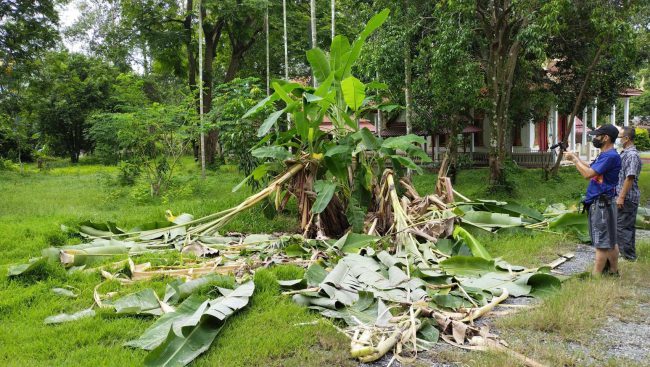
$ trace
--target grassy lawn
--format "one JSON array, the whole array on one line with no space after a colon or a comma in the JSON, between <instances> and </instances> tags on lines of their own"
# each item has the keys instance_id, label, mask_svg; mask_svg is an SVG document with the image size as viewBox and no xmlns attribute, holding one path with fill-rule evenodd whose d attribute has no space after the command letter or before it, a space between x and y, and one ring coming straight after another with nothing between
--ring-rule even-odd
<instances>
[{"instance_id":1,"label":"grassy lawn","mask_svg":"<svg viewBox=\"0 0 650 367\"><path fill-rule=\"evenodd\" d=\"M61 234L60 225L75 223L86 219L115 221L118 225L128 228L144 222L162 219L167 208L174 213L189 212L197 217L224 209L238 203L251 192L247 188L231 194L231 190L242 178L229 166L209 173L205 181L198 179L198 171L193 162L187 158L180 171L178 185L164 198L148 199L145 186L121 187L115 183L116 168L85 164L71 166L64 164L42 173L28 165L26 174L0 171L0 319L0 366L40 365L111 366L140 365L145 355L143 351L122 347L123 343L140 335L152 322L147 317L117 317L109 312L101 312L99 317L53 326L42 325L45 317L63 312L74 312L91 306L94 286L101 280L97 274L69 274L54 265L35 280L6 280L6 265L27 261L29 257L38 255L42 248L76 241ZM300 269L288 267L257 271L255 278L257 288L250 307L231 318L207 353L196 360L194 365L253 366L354 366L356 362L349 358L347 338L339 334L329 321L296 305L287 297L281 296L275 279L292 279ZM613 305L623 297L629 297L650 267L646 260L624 266L623 278L630 287L617 287L617 281L607 280L568 283L561 292L526 317L514 316L503 321L504 338L542 360L557 361L552 354L525 347L524 333L551 332L559 345L566 340L577 340L599 324ZM522 170L512 174L516 189L512 196L501 194L489 198L520 202L543 210L549 203L560 202L570 205L577 203L587 183L570 167L563 170L559 179L542 183L540 170ZM557 254L572 249L575 238L545 233L527 235L491 235L480 237L490 252L515 264L538 265L556 258ZM270 220L265 217L261 208L255 208L232 221L226 230L253 233L296 230L297 224L290 209ZM486 198L487 169L461 171L455 188L469 198ZM500 365L506 356L472 353L472 357L448 356L452 360L461 360L472 365ZM433 191L435 175L425 174L413 180L422 194ZM76 287L81 292L77 299L63 298L52 293L51 289L66 285ZM593 307L587 301L594 292L607 292L612 298ZM650 180L641 180L644 203L650 191ZM136 284L124 291L132 292L152 284ZM558 316L559 311L571 306L571 314ZM163 290L165 282L155 281L153 287ZM646 243L642 256L647 260L649 249ZM106 287L120 289L116 283Z\"/></svg>"}]
</instances>

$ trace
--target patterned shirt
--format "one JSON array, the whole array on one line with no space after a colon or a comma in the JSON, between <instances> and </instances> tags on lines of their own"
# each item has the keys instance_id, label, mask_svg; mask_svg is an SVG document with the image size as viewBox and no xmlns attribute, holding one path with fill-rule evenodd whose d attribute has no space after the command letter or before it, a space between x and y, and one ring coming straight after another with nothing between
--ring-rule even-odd
<instances>
[{"instance_id":1,"label":"patterned shirt","mask_svg":"<svg viewBox=\"0 0 650 367\"><path fill-rule=\"evenodd\" d=\"M634 176L633 184L625 197L625 200L629 200L635 204L639 204L640 198L640 191L638 185L638 181L642 166L642 162L635 146L633 145L624 149L621 154L622 166L619 176L618 184L616 190L618 195L621 193L625 179L629 176Z\"/></svg>"}]
</instances>

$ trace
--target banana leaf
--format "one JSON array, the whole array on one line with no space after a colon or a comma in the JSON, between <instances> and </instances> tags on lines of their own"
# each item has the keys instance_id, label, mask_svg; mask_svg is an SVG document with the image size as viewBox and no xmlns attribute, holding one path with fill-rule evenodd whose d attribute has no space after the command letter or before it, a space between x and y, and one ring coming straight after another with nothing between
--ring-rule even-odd
<instances>
[{"instance_id":1,"label":"banana leaf","mask_svg":"<svg viewBox=\"0 0 650 367\"><path fill-rule=\"evenodd\" d=\"M124 344L126 346L148 350L152 350L164 342L173 323L174 322L180 319L188 316L194 314L199 307L205 302L199 295L192 295L187 298L178 306L174 312L167 313L162 316L137 339L129 341Z\"/></svg>"},{"instance_id":2,"label":"banana leaf","mask_svg":"<svg viewBox=\"0 0 650 367\"><path fill-rule=\"evenodd\" d=\"M472 276L480 276L487 273L496 271L495 262L481 257L473 256L453 256L444 260L439 263L440 268L451 275Z\"/></svg>"},{"instance_id":3,"label":"banana leaf","mask_svg":"<svg viewBox=\"0 0 650 367\"><path fill-rule=\"evenodd\" d=\"M114 302L115 311L119 314L141 314L162 315L163 311L156 295L152 289L148 288L138 292L130 294L119 299Z\"/></svg>"},{"instance_id":4,"label":"banana leaf","mask_svg":"<svg viewBox=\"0 0 650 367\"><path fill-rule=\"evenodd\" d=\"M453 237L457 240L462 238L469 248L472 254L479 257L489 260L492 259L488 252L482 244L473 236L465 229L462 226L458 225L454 228Z\"/></svg>"},{"instance_id":5,"label":"banana leaf","mask_svg":"<svg viewBox=\"0 0 650 367\"><path fill-rule=\"evenodd\" d=\"M60 251L60 259L62 264L67 267L74 266L92 265L92 264L113 256L120 255L128 253L128 248L124 245L111 245L107 246L91 247L83 249L65 249Z\"/></svg>"},{"instance_id":6,"label":"banana leaf","mask_svg":"<svg viewBox=\"0 0 650 367\"><path fill-rule=\"evenodd\" d=\"M464 214L461 218L462 221L481 228L492 230L496 228L518 227L523 225L522 219L519 217L513 217L507 214L499 213L495 213L484 211L471 211Z\"/></svg>"},{"instance_id":7,"label":"banana leaf","mask_svg":"<svg viewBox=\"0 0 650 367\"><path fill-rule=\"evenodd\" d=\"M92 308L90 308L72 314L68 314L64 313L57 315L47 317L44 321L45 324L55 324L76 321L81 319L90 317L94 317L96 313Z\"/></svg>"},{"instance_id":8,"label":"banana leaf","mask_svg":"<svg viewBox=\"0 0 650 367\"><path fill-rule=\"evenodd\" d=\"M212 284L218 283L226 281L231 278L218 274L209 274L198 278L184 282L180 280L167 284L163 301L172 304L176 304L186 298L200 289Z\"/></svg>"},{"instance_id":9,"label":"banana leaf","mask_svg":"<svg viewBox=\"0 0 650 367\"><path fill-rule=\"evenodd\" d=\"M145 366L185 366L209 348L214 339L224 325L226 319L239 310L247 305L254 290L254 283L250 281L241 285L227 295L210 301L205 301L192 315L183 315L171 323L164 342L150 352L145 359Z\"/></svg>"},{"instance_id":10,"label":"banana leaf","mask_svg":"<svg viewBox=\"0 0 650 367\"><path fill-rule=\"evenodd\" d=\"M72 298L77 298L79 294L74 293L71 289L67 288L64 288L56 287L51 290L54 294L56 294L60 296Z\"/></svg>"},{"instance_id":11,"label":"banana leaf","mask_svg":"<svg viewBox=\"0 0 650 367\"><path fill-rule=\"evenodd\" d=\"M47 257L41 257L37 258L32 258L29 262L25 264L13 265L9 267L8 272L8 277L11 277L23 275L33 272L35 270L40 268L45 265L47 261Z\"/></svg>"},{"instance_id":12,"label":"banana leaf","mask_svg":"<svg viewBox=\"0 0 650 367\"><path fill-rule=\"evenodd\" d=\"M549 219L549 229L562 232L574 233L583 242L588 242L590 241L587 215L576 212L568 212L559 215L554 218Z\"/></svg>"},{"instance_id":13,"label":"banana leaf","mask_svg":"<svg viewBox=\"0 0 650 367\"><path fill-rule=\"evenodd\" d=\"M342 237L334 243L333 247L345 253L358 253L362 248L373 245L379 240L379 237L370 235L348 232Z\"/></svg>"}]
</instances>

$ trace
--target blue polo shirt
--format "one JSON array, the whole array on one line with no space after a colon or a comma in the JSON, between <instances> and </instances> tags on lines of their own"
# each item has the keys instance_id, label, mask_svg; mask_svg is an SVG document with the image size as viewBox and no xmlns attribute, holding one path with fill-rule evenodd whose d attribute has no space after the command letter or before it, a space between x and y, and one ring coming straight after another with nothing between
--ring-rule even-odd
<instances>
[{"instance_id":1,"label":"blue polo shirt","mask_svg":"<svg viewBox=\"0 0 650 367\"><path fill-rule=\"evenodd\" d=\"M621 159L616 149L613 148L605 152L602 152L590 166L598 175L592 178L591 177L586 193L585 203L591 203L599 196L603 194L609 197L616 197L616 188L618 181L618 176L621 169Z\"/></svg>"}]
</instances>

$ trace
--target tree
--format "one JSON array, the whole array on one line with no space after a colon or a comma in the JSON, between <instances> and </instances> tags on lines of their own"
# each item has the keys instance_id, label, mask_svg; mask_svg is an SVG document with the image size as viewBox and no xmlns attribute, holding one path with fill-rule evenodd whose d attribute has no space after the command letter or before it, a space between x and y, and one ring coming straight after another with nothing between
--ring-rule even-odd
<instances>
[{"instance_id":1,"label":"tree","mask_svg":"<svg viewBox=\"0 0 650 367\"><path fill-rule=\"evenodd\" d=\"M30 83L30 100L34 107L35 116L44 140L56 154L68 155L73 163L78 162L80 153L91 148L91 144L87 137L88 117L95 110L108 107L111 93L111 84L117 74L116 70L95 58L91 58L78 54L71 54L67 52L56 52L48 55L39 66L39 72L35 79Z\"/></svg>"},{"instance_id":2,"label":"tree","mask_svg":"<svg viewBox=\"0 0 650 367\"><path fill-rule=\"evenodd\" d=\"M554 71L549 82L560 103L558 107L561 112L569 114L563 131L567 132L562 138L563 143L567 144L574 117L586 106L588 97L599 97L600 101L611 105L616 99L620 90L631 85L634 67L636 62L635 31L631 26L630 14L635 11L636 7L624 2L620 4L605 0L599 1L570 1L560 2L562 17L559 26L559 33L548 41L549 49L548 54L554 62ZM560 153L551 172L557 174L562 157ZM563 37L568 33L572 37Z\"/></svg>"},{"instance_id":3,"label":"tree","mask_svg":"<svg viewBox=\"0 0 650 367\"><path fill-rule=\"evenodd\" d=\"M457 162L457 138L466 123L474 118L474 113L485 108L485 98L480 94L484 85L480 70L479 60L472 54L474 43L474 34L472 29L458 26L458 19L473 16L472 12L455 9L446 5L437 6L432 16L434 20L422 31L420 41L416 45L417 50L414 65L415 80L413 88L416 103L414 111L417 116L416 125L429 131L446 131L449 135L446 160L448 166L441 168L443 174L447 173L445 168L449 167L450 176L453 180Z\"/></svg>"},{"instance_id":4,"label":"tree","mask_svg":"<svg viewBox=\"0 0 650 367\"><path fill-rule=\"evenodd\" d=\"M11 151L20 162L22 154L29 153L31 149L27 145L33 141L34 126L29 116L29 106L26 100L25 88L35 69L35 64L46 51L54 46L58 39L58 33L56 29L58 22L58 14L54 8L60 1L47 0L35 2L30 0L7 0L0 3L0 60L0 154L6 155Z\"/></svg>"}]
</instances>

